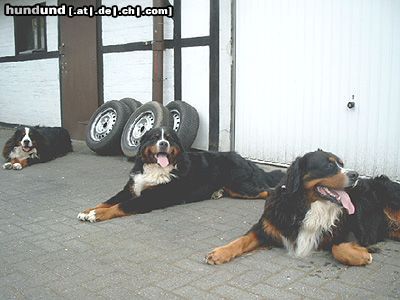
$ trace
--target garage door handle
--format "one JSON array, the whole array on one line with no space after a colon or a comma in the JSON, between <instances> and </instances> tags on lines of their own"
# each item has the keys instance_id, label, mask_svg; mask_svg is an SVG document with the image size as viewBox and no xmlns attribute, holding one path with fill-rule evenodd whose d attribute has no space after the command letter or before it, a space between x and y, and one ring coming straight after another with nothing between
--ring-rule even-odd
<instances>
[{"instance_id":1,"label":"garage door handle","mask_svg":"<svg viewBox=\"0 0 400 300\"><path fill-rule=\"evenodd\" d=\"M354 108L355 106L355 102L351 101L347 103L347 107L350 109Z\"/></svg>"}]
</instances>

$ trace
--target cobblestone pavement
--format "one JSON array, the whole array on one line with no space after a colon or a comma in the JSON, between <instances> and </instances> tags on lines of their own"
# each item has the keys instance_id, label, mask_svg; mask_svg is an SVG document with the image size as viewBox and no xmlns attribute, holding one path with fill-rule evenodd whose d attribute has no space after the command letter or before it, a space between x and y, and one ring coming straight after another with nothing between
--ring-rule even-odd
<instances>
[{"instance_id":1,"label":"cobblestone pavement","mask_svg":"<svg viewBox=\"0 0 400 300\"><path fill-rule=\"evenodd\" d=\"M127 217L94 224L80 223L76 217L78 212L108 198L125 184L131 164L121 157L101 157L90 153L83 143L74 143L76 152L48 163L36 165L20 171L0 171L0 299L103 299L107 298L120 299L257 299L309 299L337 299L348 298L387 299L400 297L400 243L389 241L379 244L382 252L374 255L374 262L368 267L346 267L334 261L329 253L318 252L305 259L294 259L287 255L283 249L259 250L237 259L231 263L219 266L209 266L204 263L205 253L246 232L262 213L263 201L223 199L178 206L141 215ZM13 132L7 129L0 129L0 145Z\"/></svg>"}]
</instances>

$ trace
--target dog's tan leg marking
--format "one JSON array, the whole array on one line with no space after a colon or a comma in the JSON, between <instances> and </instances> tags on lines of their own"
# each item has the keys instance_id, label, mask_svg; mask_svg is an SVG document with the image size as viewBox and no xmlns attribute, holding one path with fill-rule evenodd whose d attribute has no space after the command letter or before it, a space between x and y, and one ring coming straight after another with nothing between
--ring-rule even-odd
<instances>
[{"instance_id":1,"label":"dog's tan leg marking","mask_svg":"<svg viewBox=\"0 0 400 300\"><path fill-rule=\"evenodd\" d=\"M108 220L114 218L125 216L128 215L120 209L118 204L117 204L108 208L102 207L104 208L97 208L94 210L96 219L95 220L96 222L101 221Z\"/></svg>"},{"instance_id":2,"label":"dog's tan leg marking","mask_svg":"<svg viewBox=\"0 0 400 300\"><path fill-rule=\"evenodd\" d=\"M346 265L355 266L361 266L369 264L372 262L372 255L368 251L368 249L357 244L352 242L344 243L332 246L332 253L335 258L340 262Z\"/></svg>"},{"instance_id":3,"label":"dog's tan leg marking","mask_svg":"<svg viewBox=\"0 0 400 300\"><path fill-rule=\"evenodd\" d=\"M269 196L269 192L267 191L263 191L258 194L259 195L252 196L244 195L236 192L228 188L224 187L224 191L226 192L228 196L232 198L245 199L265 199Z\"/></svg>"},{"instance_id":4,"label":"dog's tan leg marking","mask_svg":"<svg viewBox=\"0 0 400 300\"><path fill-rule=\"evenodd\" d=\"M101 203L97 205L95 206L97 207L92 208L88 208L83 211L84 212L81 212L86 214L93 210L97 209L98 208L109 208L113 205L105 203Z\"/></svg>"},{"instance_id":5,"label":"dog's tan leg marking","mask_svg":"<svg viewBox=\"0 0 400 300\"><path fill-rule=\"evenodd\" d=\"M206 262L209 264L216 265L228 262L234 258L243 254L244 253L249 252L259 247L260 243L255 233L251 232L235 240L224 246L216 248L206 256Z\"/></svg>"}]
</instances>

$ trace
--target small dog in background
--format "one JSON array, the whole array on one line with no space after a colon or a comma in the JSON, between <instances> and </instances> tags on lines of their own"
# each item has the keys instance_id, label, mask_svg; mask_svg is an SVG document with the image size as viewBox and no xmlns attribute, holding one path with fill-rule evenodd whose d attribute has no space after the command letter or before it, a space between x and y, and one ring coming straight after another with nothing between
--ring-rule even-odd
<instances>
[{"instance_id":1,"label":"small dog in background","mask_svg":"<svg viewBox=\"0 0 400 300\"><path fill-rule=\"evenodd\" d=\"M3 165L3 169L10 170L20 170L25 167L33 164L46 162L65 155L69 152L73 152L70 136L66 129L59 127L41 127L37 126L33 127L28 127L20 126L16 131L12 137L5 143L3 150L3 155L7 162Z\"/></svg>"}]
</instances>

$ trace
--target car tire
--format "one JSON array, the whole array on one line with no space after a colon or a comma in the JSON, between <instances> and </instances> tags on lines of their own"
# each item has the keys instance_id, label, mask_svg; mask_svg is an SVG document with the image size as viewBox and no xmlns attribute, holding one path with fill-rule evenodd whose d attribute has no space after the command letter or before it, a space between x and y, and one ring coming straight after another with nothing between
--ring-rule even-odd
<instances>
[{"instance_id":1,"label":"car tire","mask_svg":"<svg viewBox=\"0 0 400 300\"><path fill-rule=\"evenodd\" d=\"M129 107L131 111L131 114L136 111L136 109L140 107L142 104L142 103L132 98L123 98L118 101L120 101Z\"/></svg>"},{"instance_id":2,"label":"car tire","mask_svg":"<svg viewBox=\"0 0 400 300\"><path fill-rule=\"evenodd\" d=\"M149 130L153 128L164 126L171 127L173 123L171 115L168 109L161 104L155 101L151 101L144 104L140 107L133 113L131 115L125 125L121 138L120 145L121 143L121 148L125 156L130 157L134 157L138 152L140 145L140 140L143 135Z\"/></svg>"},{"instance_id":3,"label":"car tire","mask_svg":"<svg viewBox=\"0 0 400 300\"><path fill-rule=\"evenodd\" d=\"M165 106L170 112L173 118L174 122L172 128L177 134L184 148L188 150L192 145L196 138L199 126L199 115L196 109L187 103L183 101L171 101Z\"/></svg>"},{"instance_id":4,"label":"car tire","mask_svg":"<svg viewBox=\"0 0 400 300\"><path fill-rule=\"evenodd\" d=\"M102 155L112 155L121 153L120 141L124 126L130 115L130 108L120 101L114 100L106 102L95 111L90 119L86 129L86 145L93 151Z\"/></svg>"}]
</instances>

